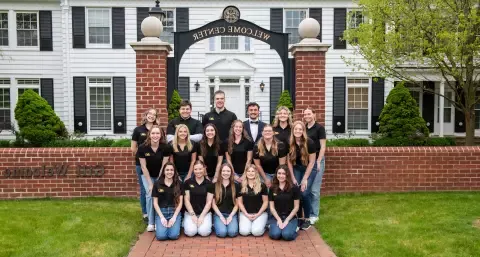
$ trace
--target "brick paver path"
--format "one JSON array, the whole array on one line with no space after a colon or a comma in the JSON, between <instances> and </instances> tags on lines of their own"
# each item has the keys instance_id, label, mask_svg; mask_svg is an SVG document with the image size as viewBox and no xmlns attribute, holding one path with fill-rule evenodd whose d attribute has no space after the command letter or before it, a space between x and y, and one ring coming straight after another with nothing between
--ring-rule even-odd
<instances>
[{"instance_id":1,"label":"brick paver path","mask_svg":"<svg viewBox=\"0 0 480 257\"><path fill-rule=\"evenodd\" d=\"M263 237L254 237L252 236L221 239L216 237L213 231L211 236L203 238L198 236L190 238L182 234L178 240L174 241L157 241L154 237L154 233L148 232L141 234L139 239L131 251L128 257L233 257L331 257L335 257L335 255L326 244L316 230L313 227L306 231L299 231L299 235L295 241L289 242L272 240L268 238L268 230Z\"/></svg>"}]
</instances>

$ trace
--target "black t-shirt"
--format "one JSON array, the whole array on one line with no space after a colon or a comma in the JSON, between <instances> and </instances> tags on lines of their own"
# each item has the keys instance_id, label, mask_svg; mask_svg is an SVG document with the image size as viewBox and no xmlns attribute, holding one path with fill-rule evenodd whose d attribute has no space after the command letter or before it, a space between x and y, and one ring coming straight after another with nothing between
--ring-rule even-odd
<instances>
[{"instance_id":1,"label":"black t-shirt","mask_svg":"<svg viewBox=\"0 0 480 257\"><path fill-rule=\"evenodd\" d=\"M237 116L233 112L229 111L225 109L219 113L218 114L215 110L204 115L203 117L202 124L204 128L208 123L211 123L215 125L218 131L220 139L223 142L227 141L229 135L229 131L231 127L232 121L237 120Z\"/></svg>"},{"instance_id":2,"label":"black t-shirt","mask_svg":"<svg viewBox=\"0 0 480 257\"><path fill-rule=\"evenodd\" d=\"M219 156L224 156L225 150L223 149L224 144L219 144L219 149L215 152L213 145L211 147L207 142L206 146L206 150L207 150L206 156L202 153L202 149L200 145L198 147L198 152L197 156L202 156L204 159L205 164L207 167L207 173L209 177L214 177L218 159Z\"/></svg>"},{"instance_id":3,"label":"black t-shirt","mask_svg":"<svg viewBox=\"0 0 480 257\"><path fill-rule=\"evenodd\" d=\"M191 141L192 145L192 150L188 151L188 149L186 145L183 149L179 146L177 146L178 152L175 152L173 148L172 142L169 144L172 145L172 153L175 166L176 167L179 174L180 175L187 175L189 171L190 167L192 154L198 152L198 143Z\"/></svg>"},{"instance_id":4,"label":"black t-shirt","mask_svg":"<svg viewBox=\"0 0 480 257\"><path fill-rule=\"evenodd\" d=\"M326 133L325 129L321 124L317 123L316 123L311 127L309 129L307 125L307 136L314 141L316 150L316 158L318 158L319 152L321 149L320 139L326 139Z\"/></svg>"},{"instance_id":5,"label":"black t-shirt","mask_svg":"<svg viewBox=\"0 0 480 257\"><path fill-rule=\"evenodd\" d=\"M137 150L139 146L144 143L147 138L148 134L148 130L149 131L145 125L142 125L135 128L132 134L132 141L136 141L137 143ZM138 151L137 151L135 160L136 160L136 165L140 165L140 163L138 157Z\"/></svg>"},{"instance_id":6,"label":"black t-shirt","mask_svg":"<svg viewBox=\"0 0 480 257\"><path fill-rule=\"evenodd\" d=\"M299 200L300 198L300 190L297 186L293 186L289 191L284 191L280 189L279 189L277 193L274 193L272 189L269 192L269 201L273 201L274 203L275 209L278 215L282 217L283 216L289 216L292 211L294 207L294 200Z\"/></svg>"},{"instance_id":7,"label":"black t-shirt","mask_svg":"<svg viewBox=\"0 0 480 257\"><path fill-rule=\"evenodd\" d=\"M172 135L176 134L175 133L177 125L183 124L187 126L189 130L190 135L201 134L203 133L203 128L201 122L191 117L184 119L181 117L177 117L172 120L168 123L167 130L167 134Z\"/></svg>"},{"instance_id":8,"label":"black t-shirt","mask_svg":"<svg viewBox=\"0 0 480 257\"><path fill-rule=\"evenodd\" d=\"M305 166L302 164L301 157L301 148L295 143L296 159L296 165ZM307 146L308 154L311 154L316 152L315 145L312 139L308 138L307 141Z\"/></svg>"},{"instance_id":9,"label":"black t-shirt","mask_svg":"<svg viewBox=\"0 0 480 257\"><path fill-rule=\"evenodd\" d=\"M214 193L212 189L214 189L209 185L213 184L208 180L206 179L205 178L201 184L198 184L194 176L191 178L185 181L184 186L184 192L189 191L190 199L190 203L196 215L200 215L202 212L206 204L207 196L208 193Z\"/></svg>"},{"instance_id":10,"label":"black t-shirt","mask_svg":"<svg viewBox=\"0 0 480 257\"><path fill-rule=\"evenodd\" d=\"M280 141L284 143L288 150L291 132L291 128L288 124L287 126L284 130L279 124L278 126L273 128L274 133L276 138Z\"/></svg>"},{"instance_id":11,"label":"black t-shirt","mask_svg":"<svg viewBox=\"0 0 480 257\"><path fill-rule=\"evenodd\" d=\"M221 189L222 191L222 199L218 204L216 199L215 198L216 193L215 188L215 184L212 183L210 186L212 188L210 191L214 192L214 200L217 205L217 206L221 213L230 214L235 206L235 202L233 201L232 194L232 184L229 184L226 188L222 185ZM235 188L236 192L235 199L238 198L239 194L239 189L238 185L234 183L233 185Z\"/></svg>"},{"instance_id":12,"label":"black t-shirt","mask_svg":"<svg viewBox=\"0 0 480 257\"><path fill-rule=\"evenodd\" d=\"M243 137L239 143L239 144L234 143L233 146L232 152L230 155L232 163L235 173L242 175L244 172L247 160L248 151L253 151L254 144L249 140L244 138ZM224 147L226 152L228 151L228 142L227 142Z\"/></svg>"},{"instance_id":13,"label":"black t-shirt","mask_svg":"<svg viewBox=\"0 0 480 257\"><path fill-rule=\"evenodd\" d=\"M279 165L279 159L284 157L288 154L287 149L284 144L285 143L279 142L277 142L278 153L277 156L273 156L273 154L267 149L265 149L265 151L264 156L260 156L258 148L258 145L255 145L253 151L253 158L255 159L259 159L262 167L265 173L272 174L274 174L276 169Z\"/></svg>"},{"instance_id":14,"label":"black t-shirt","mask_svg":"<svg viewBox=\"0 0 480 257\"><path fill-rule=\"evenodd\" d=\"M248 192L246 193L241 193L241 187L239 187L239 197L242 197L243 204L246 210L249 214L255 214L259 212L262 205L263 205L263 201L262 196L268 196L268 191L266 185L262 183L261 186L261 191L257 194L254 193L254 190L247 185L247 188Z\"/></svg>"},{"instance_id":15,"label":"black t-shirt","mask_svg":"<svg viewBox=\"0 0 480 257\"><path fill-rule=\"evenodd\" d=\"M152 197L157 197L158 199L158 204L160 208L173 207L177 207L175 206L174 187L174 183L173 183L169 186L167 186L163 181L157 180L154 184L152 191ZM180 192L182 192L181 184L182 183L178 182L180 187Z\"/></svg>"},{"instance_id":16,"label":"black t-shirt","mask_svg":"<svg viewBox=\"0 0 480 257\"><path fill-rule=\"evenodd\" d=\"M148 170L151 177L155 178L159 176L162 166L163 158L172 155L172 149L170 145L161 143L155 153L151 147L151 146L144 145L140 146L138 150L138 154L139 158L144 158L146 161L146 166Z\"/></svg>"}]
</instances>

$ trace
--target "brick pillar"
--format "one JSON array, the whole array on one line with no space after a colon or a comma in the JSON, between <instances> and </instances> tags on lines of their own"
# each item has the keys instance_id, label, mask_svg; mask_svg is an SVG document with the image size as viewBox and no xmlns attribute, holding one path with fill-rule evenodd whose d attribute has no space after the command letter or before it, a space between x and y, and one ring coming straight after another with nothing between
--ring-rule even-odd
<instances>
[{"instance_id":1,"label":"brick pillar","mask_svg":"<svg viewBox=\"0 0 480 257\"><path fill-rule=\"evenodd\" d=\"M294 120L303 120L303 111L308 107L315 109L317 121L325 126L325 88L326 84L325 79L325 59L326 53L330 45L323 44L318 40L309 39L292 46L290 49L294 57L296 74L295 81L295 103Z\"/></svg>"},{"instance_id":2,"label":"brick pillar","mask_svg":"<svg viewBox=\"0 0 480 257\"><path fill-rule=\"evenodd\" d=\"M172 48L169 43L163 42L157 38L146 40L144 37L141 42L131 43L132 48L136 51L136 120L137 124L140 124L143 114L147 109L152 107L157 109L160 112L158 118L162 127L166 128L168 122L167 99L167 57Z\"/></svg>"}]
</instances>

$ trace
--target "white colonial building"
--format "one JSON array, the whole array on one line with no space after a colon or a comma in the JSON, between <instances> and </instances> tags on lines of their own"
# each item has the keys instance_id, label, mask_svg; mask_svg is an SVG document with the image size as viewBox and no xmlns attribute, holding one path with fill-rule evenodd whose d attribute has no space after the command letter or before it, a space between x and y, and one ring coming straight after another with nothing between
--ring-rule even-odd
<instances>
[{"instance_id":1,"label":"white colonial building","mask_svg":"<svg viewBox=\"0 0 480 257\"><path fill-rule=\"evenodd\" d=\"M10 125L15 123L14 110L18 96L27 88L34 88L49 102L71 132L77 127L76 120L84 120L87 136L129 136L136 125L136 78L135 53L129 44L142 38L140 24L155 4L154 0L0 0L0 128L2 137L11 136ZM298 24L306 17L316 18L321 25L320 40L331 46L326 55L326 116L325 125L330 138L333 133L353 133L358 136L367 136L376 129L376 121L385 100L394 82L387 79L384 83L375 83L368 73L356 72L343 61L342 57L355 58L352 48L348 43L339 40L347 27L356 26L363 21L363 17L353 2L348 0L274 1L248 0L226 1L167 0L159 4L167 13L162 40L173 43L173 32L193 30L220 18L226 5L234 5L239 8L242 18L266 29L278 32L290 33L289 44L299 43ZM218 88L226 92L226 106L240 118L246 118L245 104L253 100L261 106L261 116L264 121L270 120L282 89L288 87L285 81L283 65L279 56L269 45L257 39L241 36L217 36L200 41L191 46L180 61L178 89L182 97L189 98L193 104L193 114L195 118L209 111L213 103L212 94ZM456 114L453 107L442 99L419 92L411 92L419 104L421 112L435 135L450 135L463 132L460 123L463 118ZM449 94L437 74L423 74L431 80L428 85ZM353 18L347 20L348 12L353 12ZM119 121L124 121L121 128L117 128Z\"/></svg>"}]
</instances>

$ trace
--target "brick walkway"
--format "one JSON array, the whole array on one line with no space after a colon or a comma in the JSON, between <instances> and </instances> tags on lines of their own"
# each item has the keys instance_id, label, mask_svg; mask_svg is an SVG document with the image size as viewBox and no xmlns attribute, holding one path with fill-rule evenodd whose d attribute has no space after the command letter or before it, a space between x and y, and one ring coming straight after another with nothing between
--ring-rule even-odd
<instances>
[{"instance_id":1,"label":"brick walkway","mask_svg":"<svg viewBox=\"0 0 480 257\"><path fill-rule=\"evenodd\" d=\"M235 238L220 239L215 236L213 231L211 236L205 238L199 237L189 238L182 234L178 240L161 242L154 239L154 233L148 232L141 234L139 239L131 251L128 257L185 257L189 256L200 257L295 257L335 257L335 255L322 239L318 232L313 227L306 231L299 231L299 235L296 240L291 242L281 241L276 241L269 239L267 233L262 237L256 238L252 236L247 237L239 236Z\"/></svg>"}]
</instances>

